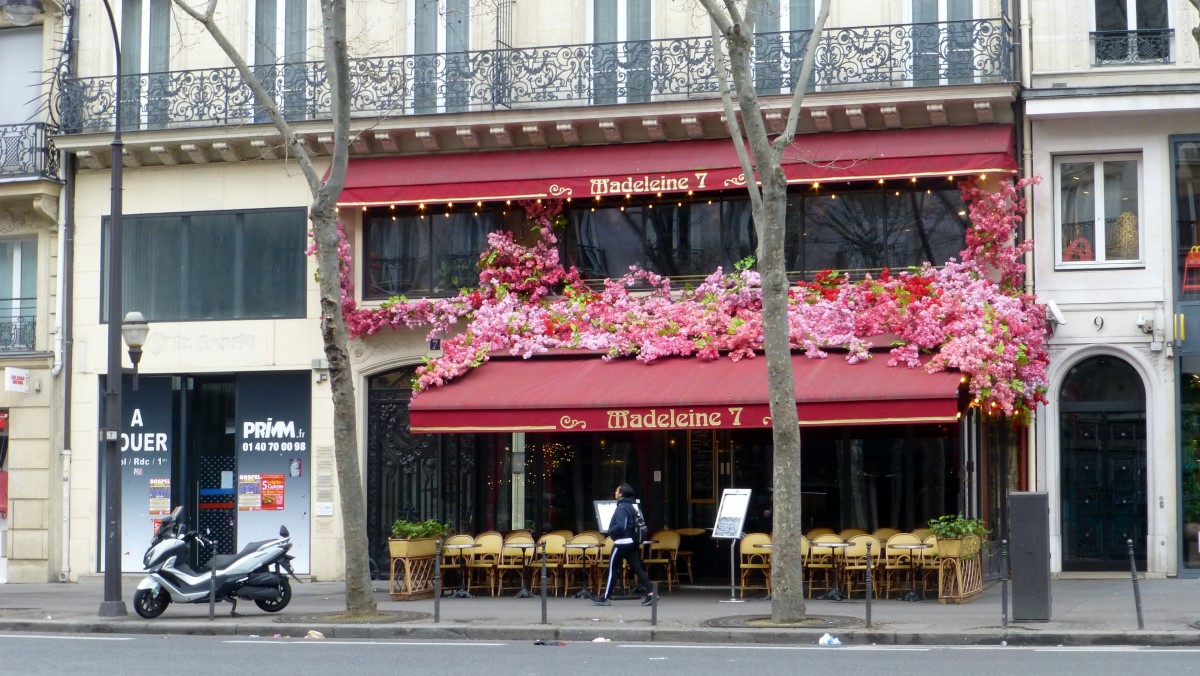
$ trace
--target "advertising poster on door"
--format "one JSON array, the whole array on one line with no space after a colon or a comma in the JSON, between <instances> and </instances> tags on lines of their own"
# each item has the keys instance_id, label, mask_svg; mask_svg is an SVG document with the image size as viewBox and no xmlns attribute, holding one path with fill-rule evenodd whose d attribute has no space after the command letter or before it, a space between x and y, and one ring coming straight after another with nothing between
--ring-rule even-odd
<instances>
[{"instance_id":1,"label":"advertising poster on door","mask_svg":"<svg viewBox=\"0 0 1200 676\"><path fill-rule=\"evenodd\" d=\"M123 383L120 449L121 453L122 527L122 571L137 572L143 570L142 557L153 536L157 524L171 510L171 497L173 401L172 377L139 376L137 391L133 390L132 377L126 376Z\"/></svg>"},{"instance_id":2,"label":"advertising poster on door","mask_svg":"<svg viewBox=\"0 0 1200 676\"><path fill-rule=\"evenodd\" d=\"M308 573L310 562L310 479L307 473L311 447L311 393L309 372L292 373L261 373L240 375L237 380L237 415L236 428L237 470L238 550L251 542L277 537L281 525L287 526L292 538L293 567L297 573Z\"/></svg>"}]
</instances>

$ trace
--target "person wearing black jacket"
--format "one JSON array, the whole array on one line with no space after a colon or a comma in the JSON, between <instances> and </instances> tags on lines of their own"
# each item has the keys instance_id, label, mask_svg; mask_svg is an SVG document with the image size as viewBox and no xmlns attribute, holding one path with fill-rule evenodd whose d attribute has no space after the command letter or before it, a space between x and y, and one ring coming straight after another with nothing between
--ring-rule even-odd
<instances>
[{"instance_id":1,"label":"person wearing black jacket","mask_svg":"<svg viewBox=\"0 0 1200 676\"><path fill-rule=\"evenodd\" d=\"M641 543L635 541L636 531L636 516L634 502L635 491L629 484L623 483L614 490L617 503L608 528L608 535L614 542L606 586L603 595L593 598L593 604L605 606L611 605L611 594L614 576L620 575L622 561L626 563L635 575L640 585L647 590L652 590L649 578L642 566L639 551ZM642 605L650 605L653 601L653 594L649 591L642 601Z\"/></svg>"}]
</instances>

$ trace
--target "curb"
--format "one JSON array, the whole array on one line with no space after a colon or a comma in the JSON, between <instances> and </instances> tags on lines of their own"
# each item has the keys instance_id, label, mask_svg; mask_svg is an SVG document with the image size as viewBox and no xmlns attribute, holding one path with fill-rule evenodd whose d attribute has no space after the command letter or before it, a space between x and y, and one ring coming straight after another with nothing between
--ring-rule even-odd
<instances>
[{"instance_id":1,"label":"curb","mask_svg":"<svg viewBox=\"0 0 1200 676\"><path fill-rule=\"evenodd\" d=\"M824 629L756 629L589 626L435 624L430 623L390 624L282 623L247 621L235 623L189 620L151 623L137 620L65 621L28 619L0 621L0 631L46 633L162 635L199 635L270 638L280 635L300 639L310 630L320 631L326 638L347 639L411 639L453 641L520 641L553 640L568 642L591 642L600 636L615 642L634 643L657 642L785 645L816 644ZM836 633L846 646L890 645L966 646L1005 645L1016 647L1109 646L1200 647L1200 631L1123 631L1025 632L1019 631L1006 633L999 630L957 632L917 632L852 629Z\"/></svg>"}]
</instances>

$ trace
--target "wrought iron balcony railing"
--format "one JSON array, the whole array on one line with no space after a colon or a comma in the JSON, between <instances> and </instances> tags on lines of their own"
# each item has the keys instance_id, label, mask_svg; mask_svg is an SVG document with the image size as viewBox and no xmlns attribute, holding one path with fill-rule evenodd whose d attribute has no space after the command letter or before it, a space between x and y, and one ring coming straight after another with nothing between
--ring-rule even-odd
<instances>
[{"instance_id":1,"label":"wrought iron balcony railing","mask_svg":"<svg viewBox=\"0 0 1200 676\"><path fill-rule=\"evenodd\" d=\"M48 137L56 133L56 128L44 123L27 123L23 124L0 125L0 179L27 178L56 178L58 174L58 154Z\"/></svg>"},{"instance_id":2,"label":"wrought iron balcony railing","mask_svg":"<svg viewBox=\"0 0 1200 676\"><path fill-rule=\"evenodd\" d=\"M1154 63L1172 63L1172 52L1171 48L1174 37L1174 29L1155 29L1153 30L1113 31L1091 32L1091 37L1094 47L1095 65Z\"/></svg>"},{"instance_id":3,"label":"wrought iron balcony railing","mask_svg":"<svg viewBox=\"0 0 1200 676\"><path fill-rule=\"evenodd\" d=\"M35 299L29 298L0 300L0 354L11 352L29 352L35 349L36 334Z\"/></svg>"},{"instance_id":4,"label":"wrought iron balcony railing","mask_svg":"<svg viewBox=\"0 0 1200 676\"><path fill-rule=\"evenodd\" d=\"M382 117L400 115L718 98L719 91L711 38L683 38L545 47L504 48L456 53L360 58L351 61L352 110L357 117ZM954 22L836 28L823 32L810 89L818 91L1009 82L1012 74L1011 28L1004 18ZM122 129L163 129L269 121L236 71L232 67L130 75L123 77ZM255 67L285 116L293 120L328 119L330 95L323 61ZM65 134L111 130L115 113L115 76L67 80L54 103ZM789 93L798 75L810 31L756 35L754 66L760 94Z\"/></svg>"}]
</instances>

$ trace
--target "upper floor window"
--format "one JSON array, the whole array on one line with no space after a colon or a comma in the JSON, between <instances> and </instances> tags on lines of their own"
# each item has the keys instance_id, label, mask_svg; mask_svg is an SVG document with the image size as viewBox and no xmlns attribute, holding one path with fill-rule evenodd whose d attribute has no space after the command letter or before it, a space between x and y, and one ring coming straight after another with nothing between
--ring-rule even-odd
<instances>
[{"instance_id":1,"label":"upper floor window","mask_svg":"<svg viewBox=\"0 0 1200 676\"><path fill-rule=\"evenodd\" d=\"M1140 162L1138 156L1110 156L1061 158L1056 160L1057 228L1057 259L1062 267L1102 263L1121 264L1140 262Z\"/></svg>"},{"instance_id":2,"label":"upper floor window","mask_svg":"<svg viewBox=\"0 0 1200 676\"><path fill-rule=\"evenodd\" d=\"M307 220L304 208L268 210L132 215L123 217L122 308L141 311L148 321L302 318L305 314ZM105 272L102 296L102 321L107 321L107 276ZM106 226L104 248L108 247Z\"/></svg>"},{"instance_id":3,"label":"upper floor window","mask_svg":"<svg viewBox=\"0 0 1200 676\"><path fill-rule=\"evenodd\" d=\"M593 85L593 102L601 104L623 102L646 102L653 92L652 53L652 17L655 0L591 0L589 29L592 45Z\"/></svg>"},{"instance_id":4,"label":"upper floor window","mask_svg":"<svg viewBox=\"0 0 1200 676\"><path fill-rule=\"evenodd\" d=\"M0 351L32 351L35 346L37 279L37 247L36 238L0 240Z\"/></svg>"},{"instance_id":5,"label":"upper floor window","mask_svg":"<svg viewBox=\"0 0 1200 676\"><path fill-rule=\"evenodd\" d=\"M167 94L170 90L170 21L172 0L123 0L120 5L121 72L125 77L122 84L122 126L130 129L145 125L152 127L164 127L169 119L171 101Z\"/></svg>"},{"instance_id":6,"label":"upper floor window","mask_svg":"<svg viewBox=\"0 0 1200 676\"><path fill-rule=\"evenodd\" d=\"M23 28L9 28L0 30L0 63L4 66L5 89L12 93L0 98L0 126L27 123L37 120L42 101L37 95L40 85L46 76L42 73L42 26ZM4 155L4 148L0 148L0 156Z\"/></svg>"},{"instance_id":7,"label":"upper floor window","mask_svg":"<svg viewBox=\"0 0 1200 676\"><path fill-rule=\"evenodd\" d=\"M1092 34L1095 65L1155 62L1167 63L1171 61L1171 44L1174 32L1168 28L1167 0L1095 0L1095 30Z\"/></svg>"},{"instance_id":8,"label":"upper floor window","mask_svg":"<svg viewBox=\"0 0 1200 676\"><path fill-rule=\"evenodd\" d=\"M471 16L469 0L414 0L414 25L412 33L412 51L417 80L414 87L414 105L416 113L453 112L465 111L470 101L472 75L469 61Z\"/></svg>"},{"instance_id":9,"label":"upper floor window","mask_svg":"<svg viewBox=\"0 0 1200 676\"><path fill-rule=\"evenodd\" d=\"M306 34L307 20L305 0L255 0L253 30L250 36L253 51L256 76L262 81L266 89L282 101L281 109L287 119L302 119L306 111L308 84L308 75L306 71L307 39ZM264 111L259 111L257 120L265 122L270 119Z\"/></svg>"},{"instance_id":10,"label":"upper floor window","mask_svg":"<svg viewBox=\"0 0 1200 676\"><path fill-rule=\"evenodd\" d=\"M917 86L935 86L945 84L965 84L972 83L974 72L975 29L975 0L912 0L910 5L911 17L911 68L913 84Z\"/></svg>"}]
</instances>

